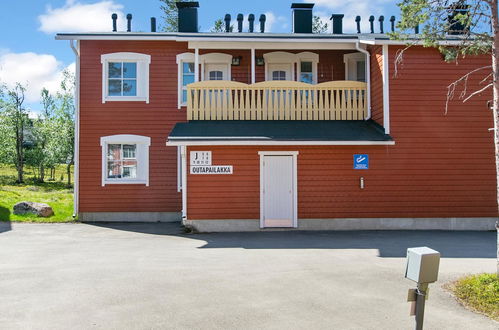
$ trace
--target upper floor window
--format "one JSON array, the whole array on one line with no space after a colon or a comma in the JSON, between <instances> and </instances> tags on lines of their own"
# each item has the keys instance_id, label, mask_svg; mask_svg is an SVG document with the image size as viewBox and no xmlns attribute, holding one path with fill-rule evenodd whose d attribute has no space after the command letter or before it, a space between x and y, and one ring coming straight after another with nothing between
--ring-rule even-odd
<instances>
[{"instance_id":1,"label":"upper floor window","mask_svg":"<svg viewBox=\"0 0 499 330\"><path fill-rule=\"evenodd\" d=\"M300 62L300 77L299 81L302 82L312 84L313 82L314 75L313 74L312 66L312 62L307 61L304 61Z\"/></svg>"},{"instance_id":2,"label":"upper floor window","mask_svg":"<svg viewBox=\"0 0 499 330\"><path fill-rule=\"evenodd\" d=\"M120 52L101 55L102 71L103 76L102 83L102 102L113 101L144 101L149 104L149 67L151 59L150 55L126 52Z\"/></svg>"},{"instance_id":3,"label":"upper floor window","mask_svg":"<svg viewBox=\"0 0 499 330\"><path fill-rule=\"evenodd\" d=\"M294 80L306 83L313 84L317 84L317 68L319 60L319 55L311 52L292 53L280 51L265 53L263 56L265 60L265 80Z\"/></svg>"},{"instance_id":4,"label":"upper floor window","mask_svg":"<svg viewBox=\"0 0 499 330\"><path fill-rule=\"evenodd\" d=\"M345 79L355 81L366 82L366 56L359 52L355 53L344 54L345 71Z\"/></svg>"},{"instance_id":5,"label":"upper floor window","mask_svg":"<svg viewBox=\"0 0 499 330\"><path fill-rule=\"evenodd\" d=\"M231 80L231 69L232 55L220 53L207 53L199 56L199 64L202 66L200 71L201 75L200 80ZM178 107L179 109L187 104L187 85L193 83L197 80L195 76L195 57L194 53L183 53L177 55L176 60L178 67Z\"/></svg>"},{"instance_id":6,"label":"upper floor window","mask_svg":"<svg viewBox=\"0 0 499 330\"><path fill-rule=\"evenodd\" d=\"M277 71L272 71L272 80L286 80L286 71L285 71L275 70Z\"/></svg>"},{"instance_id":7,"label":"upper floor window","mask_svg":"<svg viewBox=\"0 0 499 330\"><path fill-rule=\"evenodd\" d=\"M149 137L134 135L114 135L110 136L101 137L102 157L102 186L109 184L142 184L149 185L149 153L150 139Z\"/></svg>"},{"instance_id":8,"label":"upper floor window","mask_svg":"<svg viewBox=\"0 0 499 330\"><path fill-rule=\"evenodd\" d=\"M182 94L181 99L183 105L187 102L187 85L194 82L195 80L195 76L194 63L192 62L183 62L182 65L182 83L181 81Z\"/></svg>"}]
</instances>

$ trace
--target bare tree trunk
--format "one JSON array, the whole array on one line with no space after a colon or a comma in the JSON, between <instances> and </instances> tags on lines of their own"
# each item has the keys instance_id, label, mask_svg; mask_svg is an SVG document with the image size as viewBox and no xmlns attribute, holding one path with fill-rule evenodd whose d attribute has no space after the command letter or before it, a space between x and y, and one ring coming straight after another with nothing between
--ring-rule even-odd
<instances>
[{"instance_id":1,"label":"bare tree trunk","mask_svg":"<svg viewBox=\"0 0 499 330\"><path fill-rule=\"evenodd\" d=\"M498 211L499 213L499 66L499 37L498 4L497 0L489 1L491 12L491 23L493 36L492 51L492 61L493 83L493 106L494 128L494 143L495 149L497 193ZM496 227L498 236L497 245L497 274L499 277L499 233L498 224L496 221Z\"/></svg>"},{"instance_id":2,"label":"bare tree trunk","mask_svg":"<svg viewBox=\"0 0 499 330\"><path fill-rule=\"evenodd\" d=\"M45 172L45 168L43 162L40 166L39 170L40 174L40 177L39 178L41 183L44 183Z\"/></svg>"}]
</instances>

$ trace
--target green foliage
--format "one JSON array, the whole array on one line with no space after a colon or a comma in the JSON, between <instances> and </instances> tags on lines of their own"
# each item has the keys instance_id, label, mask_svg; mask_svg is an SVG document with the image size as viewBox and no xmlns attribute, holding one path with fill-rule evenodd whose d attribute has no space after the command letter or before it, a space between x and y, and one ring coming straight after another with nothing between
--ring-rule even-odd
<instances>
[{"instance_id":1,"label":"green foliage","mask_svg":"<svg viewBox=\"0 0 499 330\"><path fill-rule=\"evenodd\" d=\"M164 14L163 19L164 26L161 27L164 32L178 32L178 13L177 8L175 3L181 1L185 2L193 0L160 0L160 8Z\"/></svg>"},{"instance_id":2,"label":"green foliage","mask_svg":"<svg viewBox=\"0 0 499 330\"><path fill-rule=\"evenodd\" d=\"M322 21L320 17L315 15L313 16L312 31L314 33L327 33L328 31L328 24Z\"/></svg>"},{"instance_id":3,"label":"green foliage","mask_svg":"<svg viewBox=\"0 0 499 330\"><path fill-rule=\"evenodd\" d=\"M484 0L463 1L435 0L402 0L398 5L401 11L401 18L397 26L399 32L391 33L392 39L405 40L410 44L416 39L422 42L423 46L437 48L447 61L455 61L461 56L489 53L491 49L492 38L490 34L491 26L489 4ZM440 42L450 35L459 41L459 45L448 46ZM416 26L420 26L420 34L416 36L413 32ZM461 25L464 29L464 33L457 33Z\"/></svg>"},{"instance_id":4,"label":"green foliage","mask_svg":"<svg viewBox=\"0 0 499 330\"><path fill-rule=\"evenodd\" d=\"M494 319L499 321L499 277L495 274L490 274L484 273L465 277L455 282L451 288L456 297L465 305L476 311L484 314Z\"/></svg>"},{"instance_id":5,"label":"green foliage","mask_svg":"<svg viewBox=\"0 0 499 330\"><path fill-rule=\"evenodd\" d=\"M72 190L67 188L67 185L63 182L51 182L41 183L33 179L33 172L25 171L30 177L26 179L26 184L16 184L17 177L16 170L12 165L0 165L0 221L42 222L64 222L73 221L72 215L73 213L73 199ZM15 215L12 213L14 204L21 201L29 201L45 203L49 204L53 209L55 214L47 218L40 218L33 215ZM58 165L54 167L58 173L64 173L66 169L65 166Z\"/></svg>"}]
</instances>

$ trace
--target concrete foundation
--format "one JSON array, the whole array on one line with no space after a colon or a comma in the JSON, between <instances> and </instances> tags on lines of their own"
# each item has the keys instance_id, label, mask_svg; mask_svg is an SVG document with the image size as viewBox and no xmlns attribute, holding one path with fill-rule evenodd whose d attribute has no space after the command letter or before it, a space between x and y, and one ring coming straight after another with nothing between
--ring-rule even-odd
<instances>
[{"instance_id":1,"label":"concrete foundation","mask_svg":"<svg viewBox=\"0 0 499 330\"><path fill-rule=\"evenodd\" d=\"M79 214L78 220L85 222L177 222L181 221L181 212L84 212Z\"/></svg>"},{"instance_id":2,"label":"concrete foundation","mask_svg":"<svg viewBox=\"0 0 499 330\"><path fill-rule=\"evenodd\" d=\"M184 225L191 226L198 232L231 232L254 231L298 230L449 230L484 231L495 230L496 218L350 218L346 219L298 219L298 228L260 228L260 220L254 219L242 220L183 220Z\"/></svg>"}]
</instances>

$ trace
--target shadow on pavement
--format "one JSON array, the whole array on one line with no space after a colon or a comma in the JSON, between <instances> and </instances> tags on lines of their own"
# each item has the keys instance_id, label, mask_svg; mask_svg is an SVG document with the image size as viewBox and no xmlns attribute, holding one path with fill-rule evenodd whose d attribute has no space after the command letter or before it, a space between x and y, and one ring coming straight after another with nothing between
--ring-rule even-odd
<instances>
[{"instance_id":1,"label":"shadow on pavement","mask_svg":"<svg viewBox=\"0 0 499 330\"><path fill-rule=\"evenodd\" d=\"M91 223L91 225L125 231L156 235L180 236L189 239L205 241L205 245L198 247L203 249L216 248L272 249L378 249L380 257L405 257L407 248L421 246L428 246L440 252L443 258L496 258L496 232L454 231L284 231L262 232L220 233L184 234L179 223Z\"/></svg>"},{"instance_id":2,"label":"shadow on pavement","mask_svg":"<svg viewBox=\"0 0 499 330\"><path fill-rule=\"evenodd\" d=\"M0 206L0 233L1 233L12 230L11 229L10 216L10 210L7 208Z\"/></svg>"}]
</instances>

